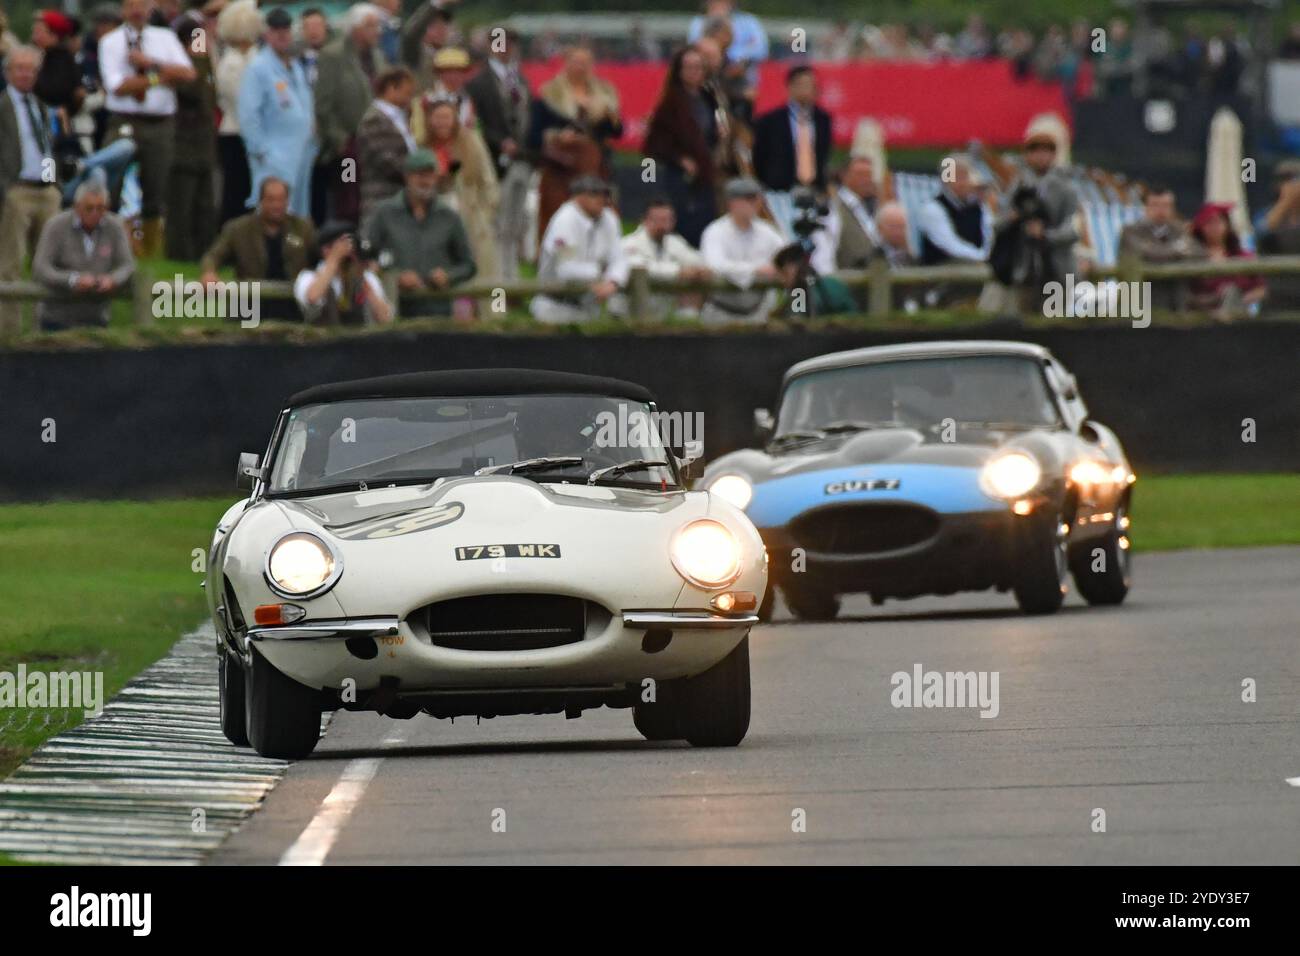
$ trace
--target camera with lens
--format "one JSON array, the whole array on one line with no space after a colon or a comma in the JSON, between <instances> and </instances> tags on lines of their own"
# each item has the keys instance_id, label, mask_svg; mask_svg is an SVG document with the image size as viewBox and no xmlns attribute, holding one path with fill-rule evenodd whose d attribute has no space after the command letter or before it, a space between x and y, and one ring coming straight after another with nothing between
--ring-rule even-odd
<instances>
[{"instance_id":1,"label":"camera with lens","mask_svg":"<svg viewBox=\"0 0 1300 956\"><path fill-rule=\"evenodd\" d=\"M823 226L823 220L830 214L829 205L808 187L800 186L791 191L791 199L793 206L791 225L792 232L801 239L807 239Z\"/></svg>"},{"instance_id":2,"label":"camera with lens","mask_svg":"<svg viewBox=\"0 0 1300 956\"><path fill-rule=\"evenodd\" d=\"M1048 217L1046 206L1035 188L1028 186L1021 186L1016 189L1011 198L1010 204L1021 222L1026 222L1034 220L1046 221Z\"/></svg>"}]
</instances>

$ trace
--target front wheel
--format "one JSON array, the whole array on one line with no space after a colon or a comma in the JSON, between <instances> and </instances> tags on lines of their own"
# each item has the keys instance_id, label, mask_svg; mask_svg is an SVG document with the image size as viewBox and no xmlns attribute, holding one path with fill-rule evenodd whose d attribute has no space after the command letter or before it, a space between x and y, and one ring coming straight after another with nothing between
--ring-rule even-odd
<instances>
[{"instance_id":1,"label":"front wheel","mask_svg":"<svg viewBox=\"0 0 1300 956\"><path fill-rule=\"evenodd\" d=\"M682 680L658 681L654 702L638 701L633 707L633 721L636 728L647 741L665 741L679 739L683 737L679 727L680 695Z\"/></svg>"},{"instance_id":2,"label":"front wheel","mask_svg":"<svg viewBox=\"0 0 1300 956\"><path fill-rule=\"evenodd\" d=\"M833 621L840 611L840 598L836 595L816 588L785 586L782 590L787 605L794 616L801 620L818 622Z\"/></svg>"},{"instance_id":3,"label":"front wheel","mask_svg":"<svg viewBox=\"0 0 1300 956\"><path fill-rule=\"evenodd\" d=\"M245 673L247 679L245 701L247 733L252 747L261 756L287 760L300 759L310 754L318 743L322 708L320 693L284 675L271 665L254 646L251 651L251 664Z\"/></svg>"},{"instance_id":4,"label":"front wheel","mask_svg":"<svg viewBox=\"0 0 1300 956\"><path fill-rule=\"evenodd\" d=\"M1061 516L1055 515L1048 521L1038 521L1026 528L1021 547L1020 563L1013 588L1019 606L1026 614L1041 615L1056 613L1062 605L1067 590L1068 556L1067 546L1068 528Z\"/></svg>"},{"instance_id":5,"label":"front wheel","mask_svg":"<svg viewBox=\"0 0 1300 956\"><path fill-rule=\"evenodd\" d=\"M1106 536L1078 549L1071 557L1071 568L1074 580L1079 592L1090 605L1117 605L1123 602L1131 586L1132 568L1130 541L1128 536L1129 522L1127 504L1116 507L1114 523Z\"/></svg>"},{"instance_id":6,"label":"front wheel","mask_svg":"<svg viewBox=\"0 0 1300 956\"><path fill-rule=\"evenodd\" d=\"M220 723L222 732L231 743L237 746L245 746L249 744L246 720L246 690L244 670L224 646L218 646L218 660Z\"/></svg>"},{"instance_id":7,"label":"front wheel","mask_svg":"<svg viewBox=\"0 0 1300 956\"><path fill-rule=\"evenodd\" d=\"M678 719L678 731L689 743L698 747L735 747L742 741L748 731L751 704L748 636L721 661L705 672L683 682L680 689L681 704Z\"/></svg>"}]
</instances>

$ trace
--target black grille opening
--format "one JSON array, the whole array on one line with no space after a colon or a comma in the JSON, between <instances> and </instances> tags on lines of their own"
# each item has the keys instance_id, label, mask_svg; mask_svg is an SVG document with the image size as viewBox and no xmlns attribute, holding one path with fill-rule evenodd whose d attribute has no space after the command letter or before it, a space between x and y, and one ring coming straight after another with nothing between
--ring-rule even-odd
<instances>
[{"instance_id":1,"label":"black grille opening","mask_svg":"<svg viewBox=\"0 0 1300 956\"><path fill-rule=\"evenodd\" d=\"M413 616L422 620L432 643L437 646L463 650L494 651L528 650L561 646L583 641L589 613L595 606L579 598L560 595L534 594L495 594L458 598L429 605Z\"/></svg>"},{"instance_id":2,"label":"black grille opening","mask_svg":"<svg viewBox=\"0 0 1300 956\"><path fill-rule=\"evenodd\" d=\"M880 504L862 504L821 508L796 520L791 529L793 540L800 546L814 553L853 555L890 552L923 543L933 537L939 529L939 517L929 509L910 505Z\"/></svg>"}]
</instances>

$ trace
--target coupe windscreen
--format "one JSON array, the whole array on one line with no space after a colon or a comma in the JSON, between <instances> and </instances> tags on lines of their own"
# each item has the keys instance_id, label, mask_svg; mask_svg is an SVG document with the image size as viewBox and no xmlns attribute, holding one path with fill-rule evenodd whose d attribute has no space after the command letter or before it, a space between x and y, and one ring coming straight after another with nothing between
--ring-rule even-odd
<instances>
[{"instance_id":1,"label":"coupe windscreen","mask_svg":"<svg viewBox=\"0 0 1300 956\"><path fill-rule=\"evenodd\" d=\"M307 406L291 411L275 454L268 488L272 494L414 482L469 475L487 468L513 473L540 480L585 482L594 471L637 461L666 462L669 451L663 446L651 406L618 397L549 394L450 398L405 398L357 400ZM666 466L631 467L597 478L603 482L640 487L676 487L674 473Z\"/></svg>"},{"instance_id":2,"label":"coupe windscreen","mask_svg":"<svg viewBox=\"0 0 1300 956\"><path fill-rule=\"evenodd\" d=\"M894 425L928 429L950 419L958 423L1036 427L1058 425L1060 416L1047 386L1041 366L1033 360L1014 356L972 356L951 358L903 360L832 369L800 376L786 388L778 420L777 434L820 430L837 425Z\"/></svg>"}]
</instances>

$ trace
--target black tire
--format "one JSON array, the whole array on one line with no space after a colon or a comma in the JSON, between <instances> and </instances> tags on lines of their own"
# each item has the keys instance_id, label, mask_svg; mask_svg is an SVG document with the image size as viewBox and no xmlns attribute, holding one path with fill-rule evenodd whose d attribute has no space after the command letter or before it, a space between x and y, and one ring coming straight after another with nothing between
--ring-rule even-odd
<instances>
[{"instance_id":1,"label":"black tire","mask_svg":"<svg viewBox=\"0 0 1300 956\"><path fill-rule=\"evenodd\" d=\"M776 585L769 583L766 590L762 601L759 606L757 614L761 622L769 623L772 619L776 593Z\"/></svg>"},{"instance_id":2,"label":"black tire","mask_svg":"<svg viewBox=\"0 0 1300 956\"><path fill-rule=\"evenodd\" d=\"M246 673L246 724L250 743L260 756L289 760L300 759L310 754L318 743L322 705L321 694L316 690L301 684L278 671L253 647L251 654L251 665Z\"/></svg>"},{"instance_id":3,"label":"black tire","mask_svg":"<svg viewBox=\"0 0 1300 956\"><path fill-rule=\"evenodd\" d=\"M1022 611L1033 616L1056 613L1062 605L1067 589L1067 579L1069 567L1067 536L1060 516L1053 516L1048 520L1038 520L1024 528L1024 537L1021 543L1020 563L1013 588L1016 599Z\"/></svg>"},{"instance_id":4,"label":"black tire","mask_svg":"<svg viewBox=\"0 0 1300 956\"><path fill-rule=\"evenodd\" d=\"M656 700L652 702L637 702L633 707L633 719L635 727L644 738L651 741L663 741L680 739L684 736L679 729L680 679L671 681L659 681L656 690Z\"/></svg>"},{"instance_id":5,"label":"black tire","mask_svg":"<svg viewBox=\"0 0 1300 956\"><path fill-rule=\"evenodd\" d=\"M1127 523L1128 509L1126 503L1116 507L1114 523L1104 538L1088 542L1071 555L1071 568L1074 581L1081 596L1092 606L1117 605L1123 602L1131 586L1132 576L1131 547L1121 547L1121 538L1128 542ZM1103 570L1093 570L1096 557L1101 557ZM1101 548L1101 555L1095 556L1093 551Z\"/></svg>"},{"instance_id":6,"label":"black tire","mask_svg":"<svg viewBox=\"0 0 1300 956\"><path fill-rule=\"evenodd\" d=\"M689 744L698 747L735 747L744 739L749 726L751 705L748 639L746 636L729 655L706 672L684 681L681 687L681 706L679 712L679 729Z\"/></svg>"},{"instance_id":7,"label":"black tire","mask_svg":"<svg viewBox=\"0 0 1300 956\"><path fill-rule=\"evenodd\" d=\"M840 599L837 595L814 588L783 586L782 591L787 605L794 616L802 620L820 622L834 620L840 611Z\"/></svg>"},{"instance_id":8,"label":"black tire","mask_svg":"<svg viewBox=\"0 0 1300 956\"><path fill-rule=\"evenodd\" d=\"M249 745L246 720L246 686L244 670L223 645L218 650L218 669L221 731L232 744L243 747Z\"/></svg>"}]
</instances>

